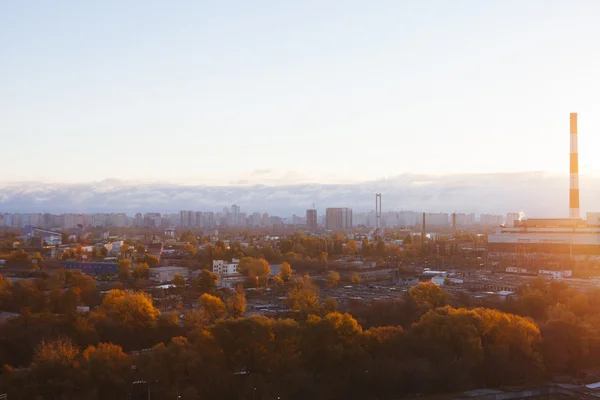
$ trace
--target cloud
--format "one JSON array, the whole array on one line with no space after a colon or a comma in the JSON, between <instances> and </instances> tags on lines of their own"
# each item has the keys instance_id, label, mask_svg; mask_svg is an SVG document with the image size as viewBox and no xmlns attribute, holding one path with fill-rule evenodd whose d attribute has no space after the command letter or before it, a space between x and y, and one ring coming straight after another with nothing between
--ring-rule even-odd
<instances>
[{"instance_id":1,"label":"cloud","mask_svg":"<svg viewBox=\"0 0 600 400\"><path fill-rule=\"evenodd\" d=\"M568 176L535 172L501 174L466 174L442 176L433 176L406 174L381 180L356 183L328 184L322 183L264 184L221 186L195 185L107 180L86 184L54 184L35 182L5 184L0 193L0 212L125 212L132 215L138 212L177 212L183 209L203 211L220 211L222 207L234 204L240 205L243 211L249 213L256 211L281 215L302 214L315 203L318 209L340 206L351 207L356 211L369 211L374 209L374 193L382 193L383 211L399 210L489 213L501 214L523 210L530 217L566 217L568 209ZM583 175L580 181L582 210L596 211L595 206L600 203L600 187L593 176ZM298 176L291 172L287 177Z\"/></svg>"}]
</instances>

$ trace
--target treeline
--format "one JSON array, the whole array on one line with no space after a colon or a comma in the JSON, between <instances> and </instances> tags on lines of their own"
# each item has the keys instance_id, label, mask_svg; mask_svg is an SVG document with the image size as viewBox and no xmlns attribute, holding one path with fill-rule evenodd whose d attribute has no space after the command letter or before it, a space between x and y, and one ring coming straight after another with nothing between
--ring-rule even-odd
<instances>
[{"instance_id":1,"label":"treeline","mask_svg":"<svg viewBox=\"0 0 600 400\"><path fill-rule=\"evenodd\" d=\"M20 308L22 316L10 319L0 326L0 386L13 399L70 399L141 398L150 398L181 399L209 398L214 399L389 399L411 394L461 391L479 387L539 383L557 374L576 375L600 366L600 292L579 293L562 282L547 283L541 279L521 288L519 300L483 306L467 296L453 297L433 283L423 283L413 287L398 299L368 303L350 302L339 311L336 300L329 298L321 303L316 287L307 276L295 278L287 267L276 284L286 297L291 313L281 318L257 317L244 318L246 301L243 288L227 293L215 292L214 281L208 271L199 278L198 287L209 293L200 294L195 309L161 314L146 293L115 289L100 299L92 286L93 281L77 272L51 278L68 288L60 291L67 298L54 302L58 292L51 282L15 283L0 282L2 307ZM33 301L21 293L23 285L34 285L44 295ZM265 267L261 261L247 265L249 275L263 276ZM75 312L74 306L81 303L99 306L87 314ZM58 304L68 304L67 311L59 314Z\"/></svg>"},{"instance_id":2,"label":"treeline","mask_svg":"<svg viewBox=\"0 0 600 400\"><path fill-rule=\"evenodd\" d=\"M31 365L25 369L5 368L0 381L11 398L80 399L128 398L131 392L141 390L144 399L150 389L152 398L181 399L209 398L216 399L308 399L375 399L390 398L409 393L453 391L486 384L517 383L532 383L540 379L543 372L540 350L541 338L539 330L530 320L488 309L456 309L448 306L429 311L406 331L400 326L378 327L364 330L350 314L329 313L324 316L312 315L303 321L262 317L218 319L214 325L191 330L186 337L174 337L148 351L133 355L124 353L119 346L107 344L79 348L69 339L45 340L37 346Z\"/></svg>"}]
</instances>

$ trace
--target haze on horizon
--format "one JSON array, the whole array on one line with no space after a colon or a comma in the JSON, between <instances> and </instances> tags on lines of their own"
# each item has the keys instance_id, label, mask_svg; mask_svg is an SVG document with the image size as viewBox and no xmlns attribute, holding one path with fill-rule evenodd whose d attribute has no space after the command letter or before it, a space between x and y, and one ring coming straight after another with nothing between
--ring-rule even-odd
<instances>
[{"instance_id":1,"label":"haze on horizon","mask_svg":"<svg viewBox=\"0 0 600 400\"><path fill-rule=\"evenodd\" d=\"M580 172L595 175L600 171L599 145L600 110L600 53L596 52L599 26L600 3L531 0L526 2L434 1L410 2L386 1L283 2L263 1L252 4L238 0L219 1L71 2L6 2L0 5L0 124L4 164L11 167L0 181L92 182L109 178L206 183L276 181L352 182L374 180L406 174L502 173L532 171L568 173L568 112L579 112Z\"/></svg>"}]
</instances>

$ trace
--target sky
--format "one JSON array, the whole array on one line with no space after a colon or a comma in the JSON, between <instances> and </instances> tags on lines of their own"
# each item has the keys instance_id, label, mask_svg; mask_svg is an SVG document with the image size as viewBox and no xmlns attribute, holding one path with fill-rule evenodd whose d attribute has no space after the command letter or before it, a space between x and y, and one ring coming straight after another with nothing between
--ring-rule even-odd
<instances>
[{"instance_id":1,"label":"sky","mask_svg":"<svg viewBox=\"0 0 600 400\"><path fill-rule=\"evenodd\" d=\"M409 173L439 175L533 171L568 173L569 112L579 112L580 172L600 175L600 54L598 50L600 1L509 0L501 1L300 0L138 1L31 1L0 1L0 139L4 169L0 181L90 182L114 179L225 185L268 181L338 183L383 179Z\"/></svg>"}]
</instances>

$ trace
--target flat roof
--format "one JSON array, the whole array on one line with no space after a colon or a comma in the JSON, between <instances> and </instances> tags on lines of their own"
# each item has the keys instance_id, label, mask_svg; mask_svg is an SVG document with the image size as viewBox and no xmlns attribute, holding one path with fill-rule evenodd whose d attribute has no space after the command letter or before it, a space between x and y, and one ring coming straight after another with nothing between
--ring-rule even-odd
<instances>
[{"instance_id":1,"label":"flat roof","mask_svg":"<svg viewBox=\"0 0 600 400\"><path fill-rule=\"evenodd\" d=\"M162 267L150 268L149 272L157 271L161 272L162 271L170 271L177 270L175 271L187 270L187 268L186 267L170 266L166 266Z\"/></svg>"}]
</instances>

